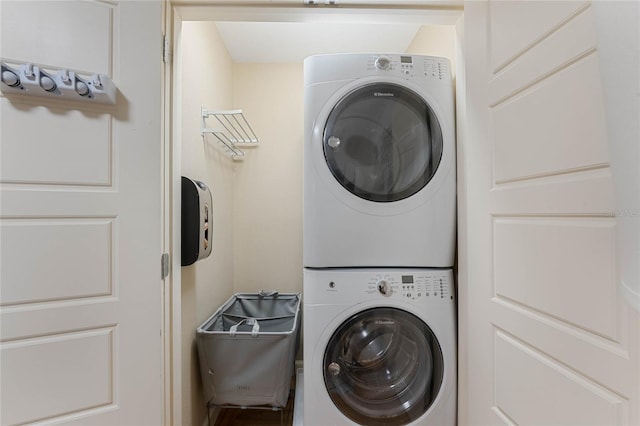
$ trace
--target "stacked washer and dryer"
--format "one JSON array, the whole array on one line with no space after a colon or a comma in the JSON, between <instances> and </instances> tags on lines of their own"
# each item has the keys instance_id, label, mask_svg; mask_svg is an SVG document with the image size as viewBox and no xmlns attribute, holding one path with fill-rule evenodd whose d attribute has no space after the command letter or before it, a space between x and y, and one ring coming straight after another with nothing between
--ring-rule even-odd
<instances>
[{"instance_id":1,"label":"stacked washer and dryer","mask_svg":"<svg viewBox=\"0 0 640 426\"><path fill-rule=\"evenodd\" d=\"M453 271L455 251L456 203L454 105L450 63L444 58L409 55L338 54L308 57L304 63L305 113L304 170L304 268L304 425L452 425L456 423L456 310Z\"/></svg>"}]
</instances>

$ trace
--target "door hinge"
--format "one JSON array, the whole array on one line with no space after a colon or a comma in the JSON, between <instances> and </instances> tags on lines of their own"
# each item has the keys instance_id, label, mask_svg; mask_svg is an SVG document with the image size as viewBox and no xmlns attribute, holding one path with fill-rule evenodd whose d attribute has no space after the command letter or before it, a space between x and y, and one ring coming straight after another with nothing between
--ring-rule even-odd
<instances>
[{"instance_id":1,"label":"door hinge","mask_svg":"<svg viewBox=\"0 0 640 426\"><path fill-rule=\"evenodd\" d=\"M170 262L170 258L168 253L163 253L161 257L161 279L165 279L169 274Z\"/></svg>"},{"instance_id":2,"label":"door hinge","mask_svg":"<svg viewBox=\"0 0 640 426\"><path fill-rule=\"evenodd\" d=\"M165 64L169 63L171 59L171 53L170 48L169 41L166 35L164 33L162 36L162 59Z\"/></svg>"}]
</instances>

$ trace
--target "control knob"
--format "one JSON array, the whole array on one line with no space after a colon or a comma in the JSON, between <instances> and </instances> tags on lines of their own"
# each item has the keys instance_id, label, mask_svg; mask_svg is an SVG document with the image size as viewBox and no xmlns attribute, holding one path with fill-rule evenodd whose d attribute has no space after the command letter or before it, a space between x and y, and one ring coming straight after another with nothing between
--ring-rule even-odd
<instances>
[{"instance_id":1,"label":"control knob","mask_svg":"<svg viewBox=\"0 0 640 426\"><path fill-rule=\"evenodd\" d=\"M377 285L378 291L383 295L389 297L387 296L391 296L392 291L391 286L388 281L384 280L378 280Z\"/></svg>"},{"instance_id":2,"label":"control knob","mask_svg":"<svg viewBox=\"0 0 640 426\"><path fill-rule=\"evenodd\" d=\"M381 70L386 70L390 69L391 65L391 59L382 55L375 60L375 67Z\"/></svg>"}]
</instances>

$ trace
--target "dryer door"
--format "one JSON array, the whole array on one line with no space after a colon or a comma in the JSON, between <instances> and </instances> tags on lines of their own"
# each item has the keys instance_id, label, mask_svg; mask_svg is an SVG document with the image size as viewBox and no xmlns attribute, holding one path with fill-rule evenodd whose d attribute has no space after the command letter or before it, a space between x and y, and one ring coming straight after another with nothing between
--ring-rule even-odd
<instances>
[{"instance_id":1,"label":"dryer door","mask_svg":"<svg viewBox=\"0 0 640 426\"><path fill-rule=\"evenodd\" d=\"M329 115L324 129L323 146L326 162L332 174L344 188L361 198L377 202L394 202L411 196L426 186L434 175L441 160L443 145L442 131L435 114L423 98L408 88L392 83L377 83L363 86L349 93L338 102Z\"/></svg>"},{"instance_id":2,"label":"dryer door","mask_svg":"<svg viewBox=\"0 0 640 426\"><path fill-rule=\"evenodd\" d=\"M444 367L442 351L436 337L428 326L416 316L400 309L381 307L365 310L351 317L336 330L328 342L323 363L325 384L332 401L343 414L354 422L364 425L405 425L421 417L429 408L436 398L442 384Z\"/></svg>"}]
</instances>

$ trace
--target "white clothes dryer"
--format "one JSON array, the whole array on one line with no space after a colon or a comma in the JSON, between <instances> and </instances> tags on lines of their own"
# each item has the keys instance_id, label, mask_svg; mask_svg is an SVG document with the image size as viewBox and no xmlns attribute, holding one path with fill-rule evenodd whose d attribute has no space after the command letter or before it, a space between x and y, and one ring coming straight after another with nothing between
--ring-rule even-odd
<instances>
[{"instance_id":1,"label":"white clothes dryer","mask_svg":"<svg viewBox=\"0 0 640 426\"><path fill-rule=\"evenodd\" d=\"M349 425L385 426L456 425L457 360L456 353L456 311L452 269L363 269L344 269L304 270L304 388L303 407L304 426Z\"/></svg>"},{"instance_id":2,"label":"white clothes dryer","mask_svg":"<svg viewBox=\"0 0 640 426\"><path fill-rule=\"evenodd\" d=\"M304 199L303 262L305 267L451 267L454 263L456 212L455 134L453 89L449 61L443 58L409 55L338 54L313 56L304 61L305 128L304 139Z\"/></svg>"}]
</instances>

